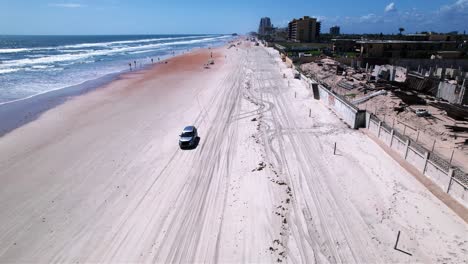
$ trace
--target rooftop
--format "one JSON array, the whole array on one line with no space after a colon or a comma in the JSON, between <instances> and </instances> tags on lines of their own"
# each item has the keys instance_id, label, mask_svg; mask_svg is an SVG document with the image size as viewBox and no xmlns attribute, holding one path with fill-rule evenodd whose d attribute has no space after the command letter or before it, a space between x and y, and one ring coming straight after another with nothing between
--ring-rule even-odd
<instances>
[{"instance_id":1,"label":"rooftop","mask_svg":"<svg viewBox=\"0 0 468 264\"><path fill-rule=\"evenodd\" d=\"M454 41L418 41L398 40L358 40L357 43L360 44L393 44L391 43L398 44L429 44L452 43L457 43Z\"/></svg>"},{"instance_id":2,"label":"rooftop","mask_svg":"<svg viewBox=\"0 0 468 264\"><path fill-rule=\"evenodd\" d=\"M351 39L340 38L336 39L332 39L332 41L359 41L362 39Z\"/></svg>"}]
</instances>

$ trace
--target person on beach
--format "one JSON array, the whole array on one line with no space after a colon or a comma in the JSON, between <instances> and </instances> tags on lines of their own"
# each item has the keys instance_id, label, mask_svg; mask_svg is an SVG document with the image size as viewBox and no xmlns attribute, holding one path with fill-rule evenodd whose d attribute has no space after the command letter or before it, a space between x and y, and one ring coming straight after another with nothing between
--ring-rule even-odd
<instances>
[{"instance_id":1,"label":"person on beach","mask_svg":"<svg viewBox=\"0 0 468 264\"><path fill-rule=\"evenodd\" d=\"M129 65L130 71L132 71L132 64L130 62Z\"/></svg>"},{"instance_id":2,"label":"person on beach","mask_svg":"<svg viewBox=\"0 0 468 264\"><path fill-rule=\"evenodd\" d=\"M153 65L153 58L151 58L151 62Z\"/></svg>"},{"instance_id":3,"label":"person on beach","mask_svg":"<svg viewBox=\"0 0 468 264\"><path fill-rule=\"evenodd\" d=\"M213 57L213 53L211 51L210 55L211 59Z\"/></svg>"},{"instance_id":4,"label":"person on beach","mask_svg":"<svg viewBox=\"0 0 468 264\"><path fill-rule=\"evenodd\" d=\"M134 64L135 70L137 67L137 63L135 59Z\"/></svg>"}]
</instances>

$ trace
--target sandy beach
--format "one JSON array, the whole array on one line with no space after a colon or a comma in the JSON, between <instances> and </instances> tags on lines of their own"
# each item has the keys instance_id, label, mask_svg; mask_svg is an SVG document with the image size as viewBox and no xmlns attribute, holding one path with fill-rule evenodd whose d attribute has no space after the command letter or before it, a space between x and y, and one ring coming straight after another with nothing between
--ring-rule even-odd
<instances>
[{"instance_id":1,"label":"sandy beach","mask_svg":"<svg viewBox=\"0 0 468 264\"><path fill-rule=\"evenodd\" d=\"M361 131L350 129L333 113L313 97L302 81L295 79L275 50L244 43L238 47L199 50L170 59L149 69L124 74L110 84L80 96L74 97L36 117L30 122L0 137L0 263L88 263L92 262L111 263L278 263L282 262L301 263L468 263L468 224L443 203ZM185 125L196 125L201 142L195 150L179 150L178 136ZM397 232L401 232L399 251L394 249ZM203 65L210 59L212 51L215 64L206 69ZM337 142L337 155L333 155L333 144Z\"/></svg>"}]
</instances>

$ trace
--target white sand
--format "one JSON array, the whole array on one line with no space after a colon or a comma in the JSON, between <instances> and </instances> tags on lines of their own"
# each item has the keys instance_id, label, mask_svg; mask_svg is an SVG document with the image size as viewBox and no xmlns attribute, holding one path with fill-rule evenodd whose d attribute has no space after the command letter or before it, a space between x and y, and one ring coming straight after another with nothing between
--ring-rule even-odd
<instances>
[{"instance_id":1,"label":"white sand","mask_svg":"<svg viewBox=\"0 0 468 264\"><path fill-rule=\"evenodd\" d=\"M193 67L178 67L176 71L159 74L150 72L134 74L97 91L77 98L44 114L41 118L0 138L0 263L18 262L183 262L257 262L334 263L443 262L460 263L468 259L468 225L436 198L360 131L350 130L325 107L313 99L300 80L295 80L274 51L248 45L238 49L222 50L214 67L206 71L194 57ZM194 123L199 129L201 140L197 150L186 151L178 150L177 137L182 127ZM398 232L402 231L399 247L413 256L392 249ZM333 145L337 141L337 155L333 155ZM284 71L289 79L281 78Z\"/></svg>"}]
</instances>

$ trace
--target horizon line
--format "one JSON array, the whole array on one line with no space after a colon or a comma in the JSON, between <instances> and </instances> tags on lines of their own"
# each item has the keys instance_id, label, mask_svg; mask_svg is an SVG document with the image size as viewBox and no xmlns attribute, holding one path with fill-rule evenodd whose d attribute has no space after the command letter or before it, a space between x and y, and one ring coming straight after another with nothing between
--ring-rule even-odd
<instances>
[{"instance_id":1,"label":"horizon line","mask_svg":"<svg viewBox=\"0 0 468 264\"><path fill-rule=\"evenodd\" d=\"M4 34L0 33L0 36L140 36L161 35L231 35L235 33L154 33L132 34Z\"/></svg>"}]
</instances>

